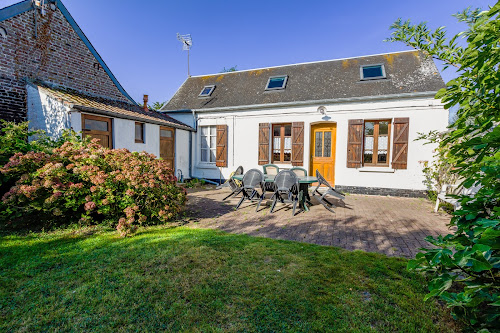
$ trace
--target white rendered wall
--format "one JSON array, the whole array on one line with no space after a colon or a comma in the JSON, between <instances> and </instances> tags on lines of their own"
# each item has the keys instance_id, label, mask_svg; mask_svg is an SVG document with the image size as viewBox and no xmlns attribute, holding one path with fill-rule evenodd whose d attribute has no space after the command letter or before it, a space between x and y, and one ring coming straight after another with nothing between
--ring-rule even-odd
<instances>
[{"instance_id":1,"label":"white rendered wall","mask_svg":"<svg viewBox=\"0 0 500 333\"><path fill-rule=\"evenodd\" d=\"M175 148L175 166L176 176L178 176L178 170L182 171L182 177L187 180L190 176L189 167L190 166L189 159L189 137L191 132L186 130L176 129Z\"/></svg>"},{"instance_id":2,"label":"white rendered wall","mask_svg":"<svg viewBox=\"0 0 500 333\"><path fill-rule=\"evenodd\" d=\"M37 88L27 84L27 115L29 123L29 128L32 130L44 130L48 136L56 138L60 136L65 128L67 130L70 126L70 120L69 113L70 107L44 93Z\"/></svg>"},{"instance_id":3,"label":"white rendered wall","mask_svg":"<svg viewBox=\"0 0 500 333\"><path fill-rule=\"evenodd\" d=\"M376 102L364 102L324 105L327 109L327 122L337 122L336 148L335 153L335 184L347 186L376 187L421 190L426 189L423 183L422 164L418 161L431 160L434 147L421 141L414 141L420 132L426 133L432 130L444 131L448 123L448 113L437 100L430 98L418 98L420 99L391 100ZM241 164L246 171L252 168L263 169L258 164L258 145L259 123L278 123L304 121L304 166L309 172L310 148L310 135L311 123L324 122L324 116L317 112L318 105L304 107L234 111L212 113L202 112L196 113L198 130L193 141L193 176L203 178L218 179L220 169L225 178ZM408 168L403 170L394 170L390 168L362 168L358 169L346 167L348 119L390 119L409 116ZM219 169L215 165L200 162L200 126L228 124L228 167ZM389 160L392 161L392 147L393 133L391 133L391 148ZM292 164L286 164L281 167L291 168Z\"/></svg>"},{"instance_id":4,"label":"white rendered wall","mask_svg":"<svg viewBox=\"0 0 500 333\"><path fill-rule=\"evenodd\" d=\"M133 120L113 118L113 122L112 126L113 132L113 148L118 149L125 148L131 151L141 152L143 151L154 154L155 156L159 157L160 152L159 137L159 125L144 123L144 143L135 143L135 121Z\"/></svg>"}]
</instances>

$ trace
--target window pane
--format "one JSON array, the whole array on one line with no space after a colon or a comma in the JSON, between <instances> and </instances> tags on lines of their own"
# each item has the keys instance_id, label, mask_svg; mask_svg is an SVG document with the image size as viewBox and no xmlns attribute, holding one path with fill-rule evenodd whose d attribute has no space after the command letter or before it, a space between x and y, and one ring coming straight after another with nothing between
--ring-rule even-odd
<instances>
[{"instance_id":1,"label":"window pane","mask_svg":"<svg viewBox=\"0 0 500 333\"><path fill-rule=\"evenodd\" d=\"M293 135L291 134L292 130L292 126L290 125L285 125L285 136L289 136Z\"/></svg>"},{"instance_id":2,"label":"window pane","mask_svg":"<svg viewBox=\"0 0 500 333\"><path fill-rule=\"evenodd\" d=\"M364 149L367 150L373 150L374 140L374 138L372 137L365 137L365 142Z\"/></svg>"},{"instance_id":3,"label":"window pane","mask_svg":"<svg viewBox=\"0 0 500 333\"><path fill-rule=\"evenodd\" d=\"M387 150L388 142L388 136L379 136L378 139L378 150Z\"/></svg>"},{"instance_id":4,"label":"window pane","mask_svg":"<svg viewBox=\"0 0 500 333\"><path fill-rule=\"evenodd\" d=\"M108 122L106 121L102 121L90 119L85 119L85 129L89 130L104 131L108 131Z\"/></svg>"},{"instance_id":5,"label":"window pane","mask_svg":"<svg viewBox=\"0 0 500 333\"><path fill-rule=\"evenodd\" d=\"M322 137L323 133L321 132L316 132L315 135L315 157L322 157L323 146L322 141Z\"/></svg>"},{"instance_id":6,"label":"window pane","mask_svg":"<svg viewBox=\"0 0 500 333\"><path fill-rule=\"evenodd\" d=\"M287 77L275 77L277 78L273 78L269 79L268 85L266 89L279 88L283 88L285 79Z\"/></svg>"},{"instance_id":7,"label":"window pane","mask_svg":"<svg viewBox=\"0 0 500 333\"><path fill-rule=\"evenodd\" d=\"M135 139L138 140L142 141L143 139L143 124L137 123L135 125Z\"/></svg>"},{"instance_id":8,"label":"window pane","mask_svg":"<svg viewBox=\"0 0 500 333\"><path fill-rule=\"evenodd\" d=\"M388 128L389 122L387 121L383 121L379 122L379 135L384 135L388 134Z\"/></svg>"},{"instance_id":9,"label":"window pane","mask_svg":"<svg viewBox=\"0 0 500 333\"><path fill-rule=\"evenodd\" d=\"M171 138L172 136L172 131L168 130L162 130L164 129L160 130L160 136L162 137Z\"/></svg>"},{"instance_id":10,"label":"window pane","mask_svg":"<svg viewBox=\"0 0 500 333\"><path fill-rule=\"evenodd\" d=\"M382 67L381 65L378 65L374 66L367 66L363 67L362 72L363 70L363 78L369 78L378 77L382 77L383 75Z\"/></svg>"},{"instance_id":11,"label":"window pane","mask_svg":"<svg viewBox=\"0 0 500 333\"><path fill-rule=\"evenodd\" d=\"M208 137L204 136L202 136L201 139L201 148L204 149L209 148L208 139Z\"/></svg>"},{"instance_id":12,"label":"window pane","mask_svg":"<svg viewBox=\"0 0 500 333\"><path fill-rule=\"evenodd\" d=\"M202 126L201 129L201 135L206 135L204 136L208 135L208 132L209 130L207 126Z\"/></svg>"},{"instance_id":13,"label":"window pane","mask_svg":"<svg viewBox=\"0 0 500 333\"><path fill-rule=\"evenodd\" d=\"M210 134L211 136L215 136L216 134L216 127L214 126L210 126Z\"/></svg>"},{"instance_id":14,"label":"window pane","mask_svg":"<svg viewBox=\"0 0 500 333\"><path fill-rule=\"evenodd\" d=\"M331 155L331 132L324 132L324 148L323 157L330 157Z\"/></svg>"},{"instance_id":15,"label":"window pane","mask_svg":"<svg viewBox=\"0 0 500 333\"><path fill-rule=\"evenodd\" d=\"M276 136L280 136L281 126L274 126L273 129L273 135Z\"/></svg>"},{"instance_id":16,"label":"window pane","mask_svg":"<svg viewBox=\"0 0 500 333\"><path fill-rule=\"evenodd\" d=\"M208 162L208 157L209 159L208 154L209 150L207 149L202 149L201 152L201 161L204 162Z\"/></svg>"},{"instance_id":17,"label":"window pane","mask_svg":"<svg viewBox=\"0 0 500 333\"><path fill-rule=\"evenodd\" d=\"M365 122L365 135L373 135L374 133L374 122Z\"/></svg>"},{"instance_id":18,"label":"window pane","mask_svg":"<svg viewBox=\"0 0 500 333\"><path fill-rule=\"evenodd\" d=\"M366 151L365 149L364 156L364 163L372 163L373 153L372 151Z\"/></svg>"},{"instance_id":19,"label":"window pane","mask_svg":"<svg viewBox=\"0 0 500 333\"><path fill-rule=\"evenodd\" d=\"M380 149L378 152L378 163L387 163L387 151L385 150L381 151Z\"/></svg>"},{"instance_id":20,"label":"window pane","mask_svg":"<svg viewBox=\"0 0 500 333\"><path fill-rule=\"evenodd\" d=\"M216 138L215 136L211 136L210 139L210 148L216 148Z\"/></svg>"},{"instance_id":21,"label":"window pane","mask_svg":"<svg viewBox=\"0 0 500 333\"><path fill-rule=\"evenodd\" d=\"M280 153L279 151L275 152L277 151L273 152L273 161L280 161Z\"/></svg>"},{"instance_id":22,"label":"window pane","mask_svg":"<svg viewBox=\"0 0 500 333\"><path fill-rule=\"evenodd\" d=\"M284 153L284 161L291 161L291 150L286 150L285 148Z\"/></svg>"},{"instance_id":23,"label":"window pane","mask_svg":"<svg viewBox=\"0 0 500 333\"><path fill-rule=\"evenodd\" d=\"M216 160L216 153L215 149L211 149L210 152L210 162L215 162Z\"/></svg>"},{"instance_id":24,"label":"window pane","mask_svg":"<svg viewBox=\"0 0 500 333\"><path fill-rule=\"evenodd\" d=\"M273 152L275 152L279 153L281 148L281 138L279 137L274 137L273 144Z\"/></svg>"},{"instance_id":25,"label":"window pane","mask_svg":"<svg viewBox=\"0 0 500 333\"><path fill-rule=\"evenodd\" d=\"M292 141L291 137L285 137L284 140L284 149L291 149L292 147Z\"/></svg>"},{"instance_id":26,"label":"window pane","mask_svg":"<svg viewBox=\"0 0 500 333\"><path fill-rule=\"evenodd\" d=\"M200 94L202 96L209 96L213 88L212 86L205 86Z\"/></svg>"}]
</instances>

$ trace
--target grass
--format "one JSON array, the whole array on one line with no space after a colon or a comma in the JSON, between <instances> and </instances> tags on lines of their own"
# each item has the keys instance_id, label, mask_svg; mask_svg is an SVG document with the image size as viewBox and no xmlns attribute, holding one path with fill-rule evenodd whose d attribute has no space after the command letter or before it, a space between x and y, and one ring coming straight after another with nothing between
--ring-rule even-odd
<instances>
[{"instance_id":1,"label":"grass","mask_svg":"<svg viewBox=\"0 0 500 333\"><path fill-rule=\"evenodd\" d=\"M66 231L0 238L0 331L136 331L147 332L170 331L208 332L255 331L281 331L304 332L320 331L377 332L446 332L458 330L447 310L433 302L424 303L422 299L426 292L422 278L405 270L406 260L381 255L294 242L265 239L201 229L151 227L130 238L119 238L115 232L102 232L90 235Z\"/></svg>"}]
</instances>

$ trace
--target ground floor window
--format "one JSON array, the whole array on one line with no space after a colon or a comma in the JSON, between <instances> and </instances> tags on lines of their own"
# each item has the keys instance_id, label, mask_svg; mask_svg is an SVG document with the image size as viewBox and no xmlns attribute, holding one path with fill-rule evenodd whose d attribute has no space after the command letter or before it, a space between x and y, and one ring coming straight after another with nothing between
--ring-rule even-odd
<instances>
[{"instance_id":1,"label":"ground floor window","mask_svg":"<svg viewBox=\"0 0 500 333\"><path fill-rule=\"evenodd\" d=\"M135 122L135 142L138 143L144 143L144 123Z\"/></svg>"},{"instance_id":2,"label":"ground floor window","mask_svg":"<svg viewBox=\"0 0 500 333\"><path fill-rule=\"evenodd\" d=\"M215 163L216 159L216 126L200 126L201 132L201 162L210 163Z\"/></svg>"},{"instance_id":3,"label":"ground floor window","mask_svg":"<svg viewBox=\"0 0 500 333\"><path fill-rule=\"evenodd\" d=\"M389 166L389 150L390 144L391 122L390 120L365 120L364 125L364 141L363 164L369 166Z\"/></svg>"},{"instance_id":4,"label":"ground floor window","mask_svg":"<svg viewBox=\"0 0 500 333\"><path fill-rule=\"evenodd\" d=\"M292 148L292 124L273 124L273 145L272 149L273 153L273 162L279 162L284 163L291 162Z\"/></svg>"}]
</instances>

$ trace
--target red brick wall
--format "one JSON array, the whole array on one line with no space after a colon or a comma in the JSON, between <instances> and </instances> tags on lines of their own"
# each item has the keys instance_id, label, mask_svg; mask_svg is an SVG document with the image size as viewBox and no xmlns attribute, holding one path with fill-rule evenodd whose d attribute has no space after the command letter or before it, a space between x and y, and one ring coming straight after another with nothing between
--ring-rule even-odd
<instances>
[{"instance_id":1,"label":"red brick wall","mask_svg":"<svg viewBox=\"0 0 500 333\"><path fill-rule=\"evenodd\" d=\"M0 119L19 121L26 119L26 95L24 78L38 79L94 94L124 101L129 101L118 89L111 79L72 28L58 8L53 10L46 4L46 15L42 17L37 9L36 13L38 22L37 37L35 39L35 11L31 10L1 22L0 26L6 30L7 38L0 37Z\"/></svg>"}]
</instances>

